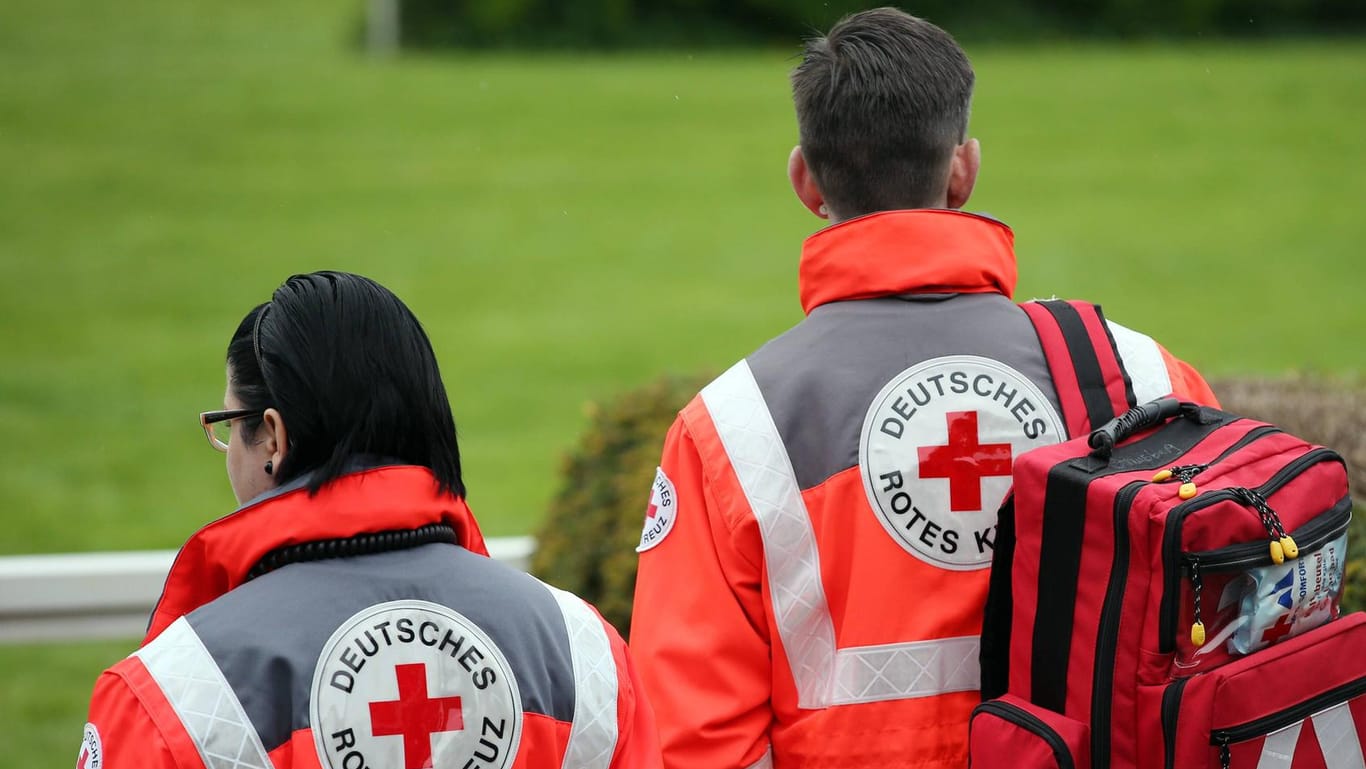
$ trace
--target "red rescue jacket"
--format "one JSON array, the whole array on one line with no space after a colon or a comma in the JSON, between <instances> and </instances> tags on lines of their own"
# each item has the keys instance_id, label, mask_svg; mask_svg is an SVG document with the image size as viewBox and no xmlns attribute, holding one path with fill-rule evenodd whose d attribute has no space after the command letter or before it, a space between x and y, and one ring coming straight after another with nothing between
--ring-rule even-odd
<instances>
[{"instance_id":1,"label":"red rescue jacket","mask_svg":"<svg viewBox=\"0 0 1366 769\"><path fill-rule=\"evenodd\" d=\"M586 602L488 558L481 533L464 500L437 493L433 475L425 468L394 465L346 475L311 496L299 485L281 489L201 529L179 551L141 649L103 673L96 684L81 754L81 769L239 767L451 767L473 769L552 767L657 767L660 761L654 722L620 636ZM292 563L248 581L247 573L269 552L281 546L421 527L440 522L453 527L459 544L436 543L359 555Z\"/></svg>"},{"instance_id":2,"label":"red rescue jacket","mask_svg":"<svg viewBox=\"0 0 1366 769\"><path fill-rule=\"evenodd\" d=\"M996 512L1010 482L1011 459L1024 451L1068 437L1040 341L1024 312L1010 299L1017 281L1012 232L997 221L953 210L883 212L832 226L806 240L799 273L805 320L710 383L680 414L667 437L643 528L631 642L659 721L666 764L670 769L965 767L967 721L979 697L978 648ZM1171 393L1213 404L1214 396L1196 372L1143 335L1113 323L1109 327L1139 401Z\"/></svg>"}]
</instances>

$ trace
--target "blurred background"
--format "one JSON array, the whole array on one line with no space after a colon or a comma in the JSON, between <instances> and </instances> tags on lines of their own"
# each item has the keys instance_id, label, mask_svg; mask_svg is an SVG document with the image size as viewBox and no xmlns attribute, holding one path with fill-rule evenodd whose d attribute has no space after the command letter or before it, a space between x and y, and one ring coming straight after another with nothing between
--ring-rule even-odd
<instances>
[{"instance_id":1,"label":"blurred background","mask_svg":"<svg viewBox=\"0 0 1366 769\"><path fill-rule=\"evenodd\" d=\"M327 268L362 272L395 290L425 324L438 353L460 431L471 504L489 535L529 534L542 520L562 466L591 409L664 373L717 372L799 319L795 276L801 240L820 226L790 195L784 165L797 136L786 82L803 37L870 3L803 0L159 0L3 0L0 12L0 554L175 548L199 526L233 509L222 458L205 443L196 412L222 407L225 344L242 316L291 274ZM1292 375L1357 387L1366 364L1361 296L1366 286L1366 4L1358 0L986 0L970 3L931 0L901 6L958 34L979 73L971 133L983 140L984 168L971 207L1014 226L1021 269L1019 297L1084 297L1103 304L1108 317L1151 334L1210 375L1273 378ZM96 673L136 647L133 640L0 646L0 768L73 762Z\"/></svg>"}]
</instances>

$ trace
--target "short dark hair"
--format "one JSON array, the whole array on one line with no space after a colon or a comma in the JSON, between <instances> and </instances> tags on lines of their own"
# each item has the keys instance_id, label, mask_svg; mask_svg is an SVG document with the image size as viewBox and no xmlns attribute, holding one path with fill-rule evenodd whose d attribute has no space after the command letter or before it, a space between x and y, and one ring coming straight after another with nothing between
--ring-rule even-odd
<instances>
[{"instance_id":1,"label":"short dark hair","mask_svg":"<svg viewBox=\"0 0 1366 769\"><path fill-rule=\"evenodd\" d=\"M289 438L288 454L274 474L281 484L308 473L311 492L346 472L357 458L373 456L431 468L441 491L464 497L455 424L430 341L418 320L398 297L375 281L354 274L327 271L293 276L275 291L271 301L252 309L238 326L226 351L232 391L247 409L277 408L285 421ZM244 420L243 433L253 437L262 420Z\"/></svg>"},{"instance_id":2,"label":"short dark hair","mask_svg":"<svg viewBox=\"0 0 1366 769\"><path fill-rule=\"evenodd\" d=\"M931 206L944 194L949 160L955 147L965 140L975 76L965 53L947 31L895 8L880 8L845 16L825 36L807 40L803 59L791 76L803 155L830 209L847 218L878 211Z\"/></svg>"}]
</instances>

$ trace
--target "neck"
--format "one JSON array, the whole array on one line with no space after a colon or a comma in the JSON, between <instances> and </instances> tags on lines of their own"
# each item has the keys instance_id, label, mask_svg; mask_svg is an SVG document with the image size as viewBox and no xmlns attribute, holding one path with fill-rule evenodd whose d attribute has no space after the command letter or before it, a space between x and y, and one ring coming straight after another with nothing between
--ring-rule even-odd
<instances>
[{"instance_id":1,"label":"neck","mask_svg":"<svg viewBox=\"0 0 1366 769\"><path fill-rule=\"evenodd\" d=\"M827 226L831 226L872 214L906 210L960 210L948 205L946 196L941 196L926 204L887 208L879 208L863 212L846 214L828 208L828 222Z\"/></svg>"}]
</instances>

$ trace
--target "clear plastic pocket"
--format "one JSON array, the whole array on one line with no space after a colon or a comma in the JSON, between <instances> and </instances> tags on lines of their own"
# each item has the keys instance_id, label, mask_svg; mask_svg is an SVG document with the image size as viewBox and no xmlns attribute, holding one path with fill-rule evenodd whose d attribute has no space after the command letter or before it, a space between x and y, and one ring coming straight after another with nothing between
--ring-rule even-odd
<instances>
[{"instance_id":1,"label":"clear plastic pocket","mask_svg":"<svg viewBox=\"0 0 1366 769\"><path fill-rule=\"evenodd\" d=\"M1174 675L1183 676L1198 673L1312 630L1338 617L1346 558L1347 535L1345 525L1310 542L1310 547L1276 565L1267 558L1248 559L1236 548L1187 555L1177 631Z\"/></svg>"}]
</instances>

